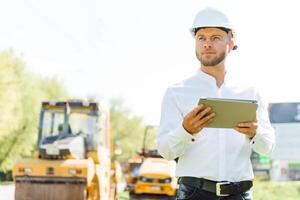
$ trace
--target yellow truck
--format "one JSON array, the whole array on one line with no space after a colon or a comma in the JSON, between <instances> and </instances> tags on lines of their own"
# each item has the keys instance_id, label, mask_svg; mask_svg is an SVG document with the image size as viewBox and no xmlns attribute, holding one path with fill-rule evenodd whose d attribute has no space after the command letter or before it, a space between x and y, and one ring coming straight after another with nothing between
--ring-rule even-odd
<instances>
[{"instance_id":1,"label":"yellow truck","mask_svg":"<svg viewBox=\"0 0 300 200\"><path fill-rule=\"evenodd\" d=\"M177 188L177 180L175 177L175 169L176 165L175 161L169 161L162 158L152 156L154 157L146 157L142 163L140 169L137 181L134 186L134 188L131 194L133 198L140 199L148 198L171 199L175 199L176 192Z\"/></svg>"},{"instance_id":2,"label":"yellow truck","mask_svg":"<svg viewBox=\"0 0 300 200\"><path fill-rule=\"evenodd\" d=\"M175 199L177 188L178 187L177 182L175 175L176 162L163 159L158 153L157 149L150 149L146 148L146 138L149 127L146 127L144 134L144 138L143 147L142 151L138 153L136 157L127 164L126 174L125 175L127 183L127 189L129 192L131 199L169 199L167 200Z\"/></svg>"},{"instance_id":3,"label":"yellow truck","mask_svg":"<svg viewBox=\"0 0 300 200\"><path fill-rule=\"evenodd\" d=\"M36 152L34 158L22 159L15 164L13 170L13 176L15 183L15 200L101 200L111 200L116 198L116 167L112 161L112 146L109 122L109 113L102 108L97 102L86 101L82 100L73 100L69 101L43 102L41 107L38 142Z\"/></svg>"}]
</instances>

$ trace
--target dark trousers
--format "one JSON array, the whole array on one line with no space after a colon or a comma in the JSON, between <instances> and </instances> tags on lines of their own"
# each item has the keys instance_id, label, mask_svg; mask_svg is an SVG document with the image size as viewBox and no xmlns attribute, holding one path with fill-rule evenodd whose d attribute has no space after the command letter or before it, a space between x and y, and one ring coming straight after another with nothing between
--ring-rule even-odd
<instances>
[{"instance_id":1,"label":"dark trousers","mask_svg":"<svg viewBox=\"0 0 300 200\"><path fill-rule=\"evenodd\" d=\"M179 187L178 192L177 190L176 200L252 200L252 196L250 191L245 192L237 195L221 197L216 196L216 194L203 190L198 188L183 184L180 184Z\"/></svg>"}]
</instances>

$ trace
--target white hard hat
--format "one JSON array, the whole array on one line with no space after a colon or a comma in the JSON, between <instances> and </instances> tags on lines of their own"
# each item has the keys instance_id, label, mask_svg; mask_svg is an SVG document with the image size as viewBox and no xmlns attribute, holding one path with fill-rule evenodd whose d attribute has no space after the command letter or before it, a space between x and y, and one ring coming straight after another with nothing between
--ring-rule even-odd
<instances>
[{"instance_id":1,"label":"white hard hat","mask_svg":"<svg viewBox=\"0 0 300 200\"><path fill-rule=\"evenodd\" d=\"M232 24L231 23L226 15L220 11L213 8L208 7L198 12L194 20L193 26L191 27L190 31L194 34L195 29L205 27L221 27L226 29L233 30Z\"/></svg>"},{"instance_id":2,"label":"white hard hat","mask_svg":"<svg viewBox=\"0 0 300 200\"><path fill-rule=\"evenodd\" d=\"M212 27L216 27L220 28L226 32L231 31L231 32L234 37L234 29L232 24L226 15L222 12L213 8L208 7L198 12L196 16L195 17L194 22L191 28L190 27L190 31L194 37L197 29L201 28ZM236 45L233 49L233 50L237 49L237 47Z\"/></svg>"}]
</instances>

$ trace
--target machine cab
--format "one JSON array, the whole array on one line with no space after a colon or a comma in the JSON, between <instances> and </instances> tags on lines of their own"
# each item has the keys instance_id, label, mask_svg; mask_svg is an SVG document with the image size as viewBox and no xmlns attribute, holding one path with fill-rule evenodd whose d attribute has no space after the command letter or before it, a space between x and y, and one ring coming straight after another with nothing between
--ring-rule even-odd
<instances>
[{"instance_id":1,"label":"machine cab","mask_svg":"<svg viewBox=\"0 0 300 200\"><path fill-rule=\"evenodd\" d=\"M39 132L38 147L39 157L47 159L65 159L70 156L74 158L86 158L86 151L95 151L100 143L104 143L101 137L101 132L105 131L105 119L106 117L104 112L100 112L98 104L94 102L76 101L65 101L63 102L43 102L40 117Z\"/></svg>"}]
</instances>

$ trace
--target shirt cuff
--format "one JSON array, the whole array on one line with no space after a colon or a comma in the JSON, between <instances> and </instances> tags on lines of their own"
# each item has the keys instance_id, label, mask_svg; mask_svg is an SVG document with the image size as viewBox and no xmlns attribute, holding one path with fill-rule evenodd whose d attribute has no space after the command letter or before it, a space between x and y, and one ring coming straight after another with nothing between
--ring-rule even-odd
<instances>
[{"instance_id":1,"label":"shirt cuff","mask_svg":"<svg viewBox=\"0 0 300 200\"><path fill-rule=\"evenodd\" d=\"M194 142L196 138L195 136L189 133L184 129L182 124L181 123L179 127L178 125L178 127L174 132L175 136L178 140L179 141L183 141L187 143L190 142Z\"/></svg>"},{"instance_id":2,"label":"shirt cuff","mask_svg":"<svg viewBox=\"0 0 300 200\"><path fill-rule=\"evenodd\" d=\"M259 134L259 132L257 132L254 137L253 136L250 140L250 144L253 145L255 143L256 139L260 137Z\"/></svg>"}]
</instances>

